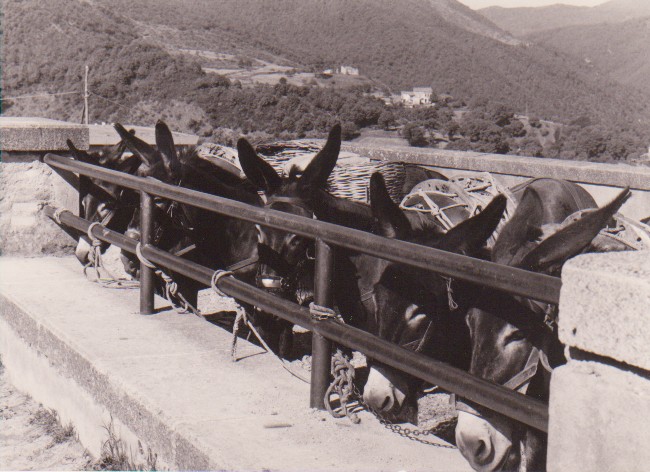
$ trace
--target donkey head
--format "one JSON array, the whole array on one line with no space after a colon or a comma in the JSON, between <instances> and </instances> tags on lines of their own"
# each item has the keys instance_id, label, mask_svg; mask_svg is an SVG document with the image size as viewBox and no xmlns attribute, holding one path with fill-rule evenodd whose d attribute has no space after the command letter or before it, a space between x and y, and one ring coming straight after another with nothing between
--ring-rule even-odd
<instances>
[{"instance_id":1,"label":"donkey head","mask_svg":"<svg viewBox=\"0 0 650 472\"><path fill-rule=\"evenodd\" d=\"M267 198L266 208L309 218L314 218L314 209L312 203L312 195L317 189L324 188L338 158L341 142L341 127L337 125L332 128L325 145L299 177L295 168L291 170L289 177L281 178L269 164L259 157L249 142L242 138L237 143L239 159L244 172L248 178L259 190L264 192ZM257 281L259 286L276 292L288 298L297 298L299 303L305 303L310 292L313 278L313 265L314 243L309 239L280 230L257 225L259 262ZM258 321L258 325L264 332L272 348L283 354L290 353L291 333L291 324L263 315ZM309 287L298 287L305 284Z\"/></svg>"},{"instance_id":2,"label":"donkey head","mask_svg":"<svg viewBox=\"0 0 650 472\"><path fill-rule=\"evenodd\" d=\"M473 307L468 311L467 320L472 342L471 374L544 401L548 400L550 374L551 368L564 362L563 349L552 327L553 313L550 306L524 298L512 296L489 289L483 289ZM549 275L558 275L564 262L583 251L630 194L627 189L605 207L588 213L581 219L564 227L540 242L544 223L544 202L533 188L528 188L512 218L503 229L495 245L492 257L495 262ZM462 454L476 470L516 470L523 461L529 470L544 470L546 439L542 433L478 406L469 406L464 402L459 405L459 416L455 439Z\"/></svg>"},{"instance_id":3,"label":"donkey head","mask_svg":"<svg viewBox=\"0 0 650 472\"><path fill-rule=\"evenodd\" d=\"M458 283L451 294L451 280L429 272L404 266L369 256L361 256L357 263L361 296L367 315L368 330L383 339L465 369L469 367L469 335L464 322L465 298L468 287ZM506 204L506 197L498 196L479 214L460 223L445 234L438 226L422 226L422 220L408 212L403 212L390 198L380 174L374 174L371 179L370 193L372 209L377 221L377 232L387 238L400 239L451 252L475 256L479 254L500 220ZM364 401L376 410L397 420L417 422L417 396L422 381L375 362L369 359L370 373L364 389Z\"/></svg>"},{"instance_id":4,"label":"donkey head","mask_svg":"<svg viewBox=\"0 0 650 472\"><path fill-rule=\"evenodd\" d=\"M158 121L155 129L157 149L128 132L120 123L113 125L127 147L140 162L137 175L143 177L151 177L167 183L175 183L180 177L180 171L181 165L174 144L171 132L164 122ZM169 225L167 219L176 218L189 225L181 211L172 211L177 209L177 205L168 200L155 197L154 201L155 205L154 227L155 243L168 245L169 241L183 238L181 231L163 231L163 226ZM125 235L136 240L140 240L140 210L138 206L133 213L127 229ZM138 277L139 265L136 257L122 251L122 260L126 272L133 277ZM162 241L163 235L167 241Z\"/></svg>"},{"instance_id":5,"label":"donkey head","mask_svg":"<svg viewBox=\"0 0 650 472\"><path fill-rule=\"evenodd\" d=\"M80 176L79 182L80 216L92 222L100 222L109 229L120 232L125 230L137 205L137 195L132 191L97 179ZM100 153L87 153L76 148L72 142L68 139L67 144L73 157L78 161L102 166L109 169L134 174L139 164L139 160L132 156L124 157L125 145L124 141L120 141L117 145L109 148ZM86 235L82 235L79 239L75 252L76 257L84 265L88 263L91 252L90 242ZM104 252L109 244L101 241L100 250Z\"/></svg>"}]
</instances>

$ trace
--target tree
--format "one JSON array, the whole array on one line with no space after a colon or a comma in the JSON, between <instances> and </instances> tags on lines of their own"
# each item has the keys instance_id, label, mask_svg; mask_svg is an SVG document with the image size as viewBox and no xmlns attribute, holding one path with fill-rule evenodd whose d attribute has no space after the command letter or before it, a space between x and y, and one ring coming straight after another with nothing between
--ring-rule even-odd
<instances>
[{"instance_id":1,"label":"tree","mask_svg":"<svg viewBox=\"0 0 650 472\"><path fill-rule=\"evenodd\" d=\"M419 147L425 147L429 144L424 132L423 128L412 123L408 123L402 130L402 135L408 142L410 146Z\"/></svg>"}]
</instances>

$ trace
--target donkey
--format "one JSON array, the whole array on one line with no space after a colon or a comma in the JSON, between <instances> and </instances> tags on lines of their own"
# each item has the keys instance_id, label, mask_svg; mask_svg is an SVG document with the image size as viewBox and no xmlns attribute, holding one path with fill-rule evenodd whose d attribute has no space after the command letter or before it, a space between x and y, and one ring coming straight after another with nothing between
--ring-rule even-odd
<instances>
[{"instance_id":1,"label":"donkey","mask_svg":"<svg viewBox=\"0 0 650 472\"><path fill-rule=\"evenodd\" d=\"M153 245L176 254L182 254L188 259L210 267L236 271L239 279L253 281L257 260L257 232L251 223L187 205L159 198L154 198L155 208ZM164 182L258 206L262 206L262 200L250 184L205 160L199 158L193 149L178 153L174 144L172 133L164 122L158 121L156 125L156 139L157 149L129 133L119 123L114 126L127 146L141 162L137 172L139 176L152 177ZM193 280L176 273L170 272L180 292L189 303L196 306L197 292L203 287ZM122 259L126 272L137 278L139 271L139 260L132 255L122 252ZM136 207L125 235L140 240L140 210Z\"/></svg>"},{"instance_id":2,"label":"donkey","mask_svg":"<svg viewBox=\"0 0 650 472\"><path fill-rule=\"evenodd\" d=\"M326 144L307 166L299 177L295 168L291 169L289 177L281 178L271 166L258 155L248 141L242 138L237 142L237 147L241 166L248 179L267 196L266 208L280 211L309 218L314 218L313 195L325 188L327 180L337 161L341 144L341 125L335 125L330 131ZM313 289L313 275L314 243L309 239L283 231L257 225L259 263L257 285L301 304L306 304L312 299ZM267 314L258 314L256 322L270 347L282 357L289 356L292 350L292 324ZM369 210L365 215L368 227L371 218ZM355 207L354 203L350 202L350 206Z\"/></svg>"},{"instance_id":3,"label":"donkey","mask_svg":"<svg viewBox=\"0 0 650 472\"><path fill-rule=\"evenodd\" d=\"M360 301L366 316L366 329L379 337L419 353L427 355L465 370L469 368L470 355L469 334L464 322L468 296L463 294L474 289L469 283L456 282L452 293L449 279L427 271L406 266L363 254L351 257L357 272ZM465 209L458 208L450 217L453 227L447 233L435 217L401 210L390 198L380 174L373 174L370 185L371 208L376 221L376 233L387 238L402 240L455 253L477 257L486 257L485 244L501 220L506 204L506 198L500 194L479 214L471 217ZM393 420L417 423L417 398L423 384L420 380L369 359L370 373L363 392L363 400L376 411ZM452 203L447 196L434 196L441 207Z\"/></svg>"},{"instance_id":4,"label":"donkey","mask_svg":"<svg viewBox=\"0 0 650 472\"><path fill-rule=\"evenodd\" d=\"M109 229L119 232L125 232L139 201L137 193L129 189L123 188L113 184L80 175L79 182L80 216L92 222L100 222ZM77 149L69 139L67 143L73 158L82 162L88 163L131 174L135 173L141 162L134 156L123 156L127 146L123 140L100 153L90 153ZM91 246L86 235L80 235L75 253L78 260L84 265L88 264L91 252ZM99 244L101 253L105 252L109 244L103 241Z\"/></svg>"},{"instance_id":5,"label":"donkey","mask_svg":"<svg viewBox=\"0 0 650 472\"><path fill-rule=\"evenodd\" d=\"M484 288L477 297L475 303L468 312L467 321L472 342L472 355L470 373L543 401L548 401L550 376L552 368L565 362L562 346L554 328L554 314L548 305ZM579 220L564 226L540 242L546 225L561 223L570 214L580 209L572 197L547 184L527 187L516 212L497 238L491 258L494 262L554 276L558 276L564 262L584 250L630 194L627 189L605 207L587 213ZM546 465L546 435L479 406L460 401L457 405L459 413L456 431L456 441L460 451L475 470L544 470Z\"/></svg>"}]
</instances>

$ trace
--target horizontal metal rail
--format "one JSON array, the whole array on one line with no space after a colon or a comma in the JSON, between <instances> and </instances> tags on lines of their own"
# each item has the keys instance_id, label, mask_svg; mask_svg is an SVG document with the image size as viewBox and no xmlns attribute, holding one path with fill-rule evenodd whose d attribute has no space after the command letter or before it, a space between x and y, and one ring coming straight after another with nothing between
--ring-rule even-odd
<instances>
[{"instance_id":1,"label":"horizontal metal rail","mask_svg":"<svg viewBox=\"0 0 650 472\"><path fill-rule=\"evenodd\" d=\"M197 191L166 184L153 179L138 177L48 153L43 160L51 166L109 182L118 185L219 213L314 239L320 239L335 246L342 247L411 266L496 289L504 292L554 304L559 304L560 279L440 250L402 241L388 239L361 231L273 210L261 208L221 197L205 194Z\"/></svg>"},{"instance_id":2,"label":"horizontal metal rail","mask_svg":"<svg viewBox=\"0 0 650 472\"><path fill-rule=\"evenodd\" d=\"M218 289L239 300L250 304L350 348L359 351L376 360L452 392L456 392L468 399L546 433L548 427L548 408L544 403L474 376L436 360L403 348L359 329L330 320L317 321L312 318L308 309L249 285L232 277L221 277L217 284ZM141 249L143 255L155 264L168 268L210 287L214 270L176 256L145 244ZM136 241L96 224L91 235L130 252L135 253ZM88 232L90 222L64 211L59 217L62 223L83 232ZM54 218L55 209L48 206L43 210L50 218Z\"/></svg>"}]
</instances>

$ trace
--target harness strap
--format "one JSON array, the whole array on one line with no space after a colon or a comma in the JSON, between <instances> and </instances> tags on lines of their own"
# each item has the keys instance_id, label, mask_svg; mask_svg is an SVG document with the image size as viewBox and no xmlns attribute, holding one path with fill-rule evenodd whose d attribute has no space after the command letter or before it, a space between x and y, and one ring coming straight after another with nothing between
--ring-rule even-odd
<instances>
[{"instance_id":1,"label":"harness strap","mask_svg":"<svg viewBox=\"0 0 650 472\"><path fill-rule=\"evenodd\" d=\"M502 385L505 387L512 390L518 390L522 393L525 393L529 382L536 374L540 360L539 349L533 348L531 352L524 368L524 369Z\"/></svg>"},{"instance_id":2,"label":"harness strap","mask_svg":"<svg viewBox=\"0 0 650 472\"><path fill-rule=\"evenodd\" d=\"M543 368L549 372L553 372L549 364L546 356L540 349L533 347L525 365L523 370L504 383L503 386L511 390L515 390L522 394L525 394L532 378L537 374L540 363ZM450 403L456 410L471 414L480 417L483 415L476 408L472 406L472 402L458 400L457 394L450 395Z\"/></svg>"},{"instance_id":3,"label":"harness strap","mask_svg":"<svg viewBox=\"0 0 650 472\"><path fill-rule=\"evenodd\" d=\"M233 272L236 272L250 266L255 264L259 261L259 257L257 256L253 256L233 264L227 267L226 270Z\"/></svg>"}]
</instances>

